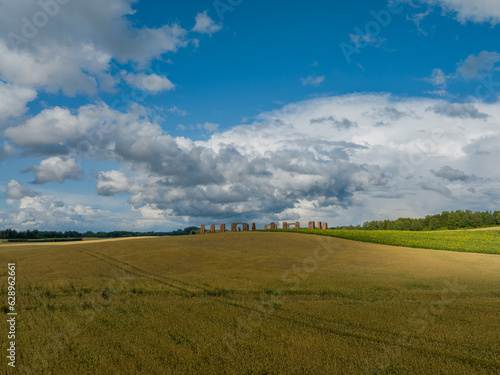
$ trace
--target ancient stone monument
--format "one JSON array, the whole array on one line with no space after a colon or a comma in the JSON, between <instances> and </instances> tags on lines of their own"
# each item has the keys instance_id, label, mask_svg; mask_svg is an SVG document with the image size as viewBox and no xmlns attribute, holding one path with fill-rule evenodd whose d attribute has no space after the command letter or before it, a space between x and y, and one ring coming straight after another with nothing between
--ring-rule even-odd
<instances>
[{"instance_id":1,"label":"ancient stone monument","mask_svg":"<svg viewBox=\"0 0 500 375\"><path fill-rule=\"evenodd\" d=\"M232 232L239 231L249 231L249 224L247 223L232 223L231 226L231 230ZM239 225L241 225L241 228L238 228Z\"/></svg>"},{"instance_id":2,"label":"ancient stone monument","mask_svg":"<svg viewBox=\"0 0 500 375\"><path fill-rule=\"evenodd\" d=\"M271 224L266 224L264 227L265 230L269 229L267 228L272 229L277 229L277 224L273 222L269 223Z\"/></svg>"},{"instance_id":3,"label":"ancient stone monument","mask_svg":"<svg viewBox=\"0 0 500 375\"><path fill-rule=\"evenodd\" d=\"M200 225L200 234L206 234L207 232L206 226L204 225ZM210 227L210 228L209 232L211 233L215 233L215 224L211 224Z\"/></svg>"},{"instance_id":4,"label":"ancient stone monument","mask_svg":"<svg viewBox=\"0 0 500 375\"><path fill-rule=\"evenodd\" d=\"M294 227L296 229L300 229L300 224L299 222L291 223L283 222L283 229L293 229L290 227Z\"/></svg>"},{"instance_id":5,"label":"ancient stone monument","mask_svg":"<svg viewBox=\"0 0 500 375\"><path fill-rule=\"evenodd\" d=\"M247 223L231 223L231 232L244 231L249 231L251 226ZM300 229L300 222L282 222L283 229ZM265 230L270 229L278 229L278 224L274 222L265 225L264 228ZM219 233L226 233L226 224L219 224ZM327 223L318 222L318 229L328 229ZM309 229L316 229L315 221L311 221L307 223ZM207 230L205 225L200 225L200 234L206 234ZM215 224L212 224L211 223L209 233L216 233ZM252 223L251 230L256 232L256 223Z\"/></svg>"}]
</instances>

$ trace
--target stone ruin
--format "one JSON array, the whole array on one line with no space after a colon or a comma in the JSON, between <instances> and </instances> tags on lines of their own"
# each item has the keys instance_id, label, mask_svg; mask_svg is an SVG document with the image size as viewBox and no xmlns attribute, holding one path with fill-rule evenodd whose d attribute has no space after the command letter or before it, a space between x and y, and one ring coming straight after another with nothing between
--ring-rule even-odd
<instances>
[{"instance_id":1,"label":"stone ruin","mask_svg":"<svg viewBox=\"0 0 500 375\"><path fill-rule=\"evenodd\" d=\"M264 230L271 229L277 229L277 227L278 227L276 223L272 222L270 224L266 224L264 227Z\"/></svg>"},{"instance_id":2,"label":"stone ruin","mask_svg":"<svg viewBox=\"0 0 500 375\"><path fill-rule=\"evenodd\" d=\"M293 223L283 222L282 227L283 225L283 229L293 229L290 227L294 227L294 229L300 229L300 223L298 222Z\"/></svg>"},{"instance_id":3,"label":"stone ruin","mask_svg":"<svg viewBox=\"0 0 500 375\"><path fill-rule=\"evenodd\" d=\"M328 227L327 223L318 222L318 229L322 229L324 230L328 229ZM308 224L308 228L311 229L316 229L316 226L314 221L310 221Z\"/></svg>"},{"instance_id":4,"label":"stone ruin","mask_svg":"<svg viewBox=\"0 0 500 375\"><path fill-rule=\"evenodd\" d=\"M249 224L247 223L232 223L231 226L231 232L240 231L249 231ZM240 225L241 225L241 228L237 227Z\"/></svg>"},{"instance_id":5,"label":"stone ruin","mask_svg":"<svg viewBox=\"0 0 500 375\"><path fill-rule=\"evenodd\" d=\"M231 232L244 231L249 231L250 227L248 223L231 223ZM283 222L282 225L283 229L290 229L294 228L296 229L300 229L300 222ZM272 229L278 229L278 224L272 222L265 225L263 230ZM328 229L328 223L318 222L318 229L322 229L324 230ZM219 229L219 233L226 233L226 224L220 224ZM307 224L309 229L316 229L316 225L315 221L311 221ZM200 234L206 234L207 232L205 225L200 225ZM215 224L211 224L209 232L212 233L216 233ZM256 231L256 224L252 223L251 231Z\"/></svg>"}]
</instances>

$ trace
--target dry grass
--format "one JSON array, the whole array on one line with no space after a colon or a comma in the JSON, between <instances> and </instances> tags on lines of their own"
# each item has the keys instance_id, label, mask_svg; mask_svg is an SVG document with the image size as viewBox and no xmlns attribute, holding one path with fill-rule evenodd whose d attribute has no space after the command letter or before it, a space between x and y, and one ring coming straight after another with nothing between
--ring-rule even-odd
<instances>
[{"instance_id":1,"label":"dry grass","mask_svg":"<svg viewBox=\"0 0 500 375\"><path fill-rule=\"evenodd\" d=\"M0 247L0 264L5 264L4 277L10 260L17 263L18 297L18 364L26 374L416 374L498 374L500 370L500 344L498 340L500 289L498 279L500 256L393 247L304 234L249 232L210 235L144 239L67 245L43 244ZM7 302L5 276L1 300Z\"/></svg>"}]
</instances>

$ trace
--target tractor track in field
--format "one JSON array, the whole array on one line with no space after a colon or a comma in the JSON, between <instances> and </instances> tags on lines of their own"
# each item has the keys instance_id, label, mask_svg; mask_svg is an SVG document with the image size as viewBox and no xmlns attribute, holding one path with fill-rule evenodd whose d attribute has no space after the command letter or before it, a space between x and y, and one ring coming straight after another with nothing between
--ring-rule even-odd
<instances>
[{"instance_id":1,"label":"tractor track in field","mask_svg":"<svg viewBox=\"0 0 500 375\"><path fill-rule=\"evenodd\" d=\"M119 268L124 271L139 277L143 277L183 292L191 295L200 292L206 293L208 289L192 285L179 280L153 274L130 264L98 252L85 249L74 249L77 251L81 252Z\"/></svg>"},{"instance_id":2,"label":"tractor track in field","mask_svg":"<svg viewBox=\"0 0 500 375\"><path fill-rule=\"evenodd\" d=\"M487 369L500 369L500 363L469 356L471 348L467 346L454 344L454 349L459 348L460 353L454 353L448 350L448 343L414 334L409 335L412 341L416 340L428 342L442 347L444 349L412 345L412 343L398 343L398 339L404 336L392 333L393 338L381 337L388 334L386 332L366 327L358 327L352 324L340 323L318 317L310 314L304 313L291 312L292 317L279 312L268 313L268 318L284 322L287 322L308 328L317 330L323 333L326 332L354 341L360 340L392 348L396 348L405 349L424 354L439 357L448 357L469 364L473 363ZM241 305L241 304L227 301L226 304L233 306L238 307L258 313L262 313L261 309ZM300 317L316 319L318 322L310 322Z\"/></svg>"},{"instance_id":3,"label":"tractor track in field","mask_svg":"<svg viewBox=\"0 0 500 375\"><path fill-rule=\"evenodd\" d=\"M325 331L337 336L356 341L360 340L386 346L410 350L432 356L453 358L462 362L488 369L492 368L496 369L500 368L500 364L490 361L473 357L464 356L459 353L454 353L447 350L414 346L410 343L398 345L397 340L381 337L384 332L366 327L362 328L349 324L336 322L319 317L306 313L290 312L294 317L287 316L282 313L274 311L267 313L263 313L261 309L233 300L233 301L215 298L212 300L223 305L238 308L250 313L255 313L262 314L264 319L271 319L290 323L319 331L324 333ZM199 293L208 294L212 289L202 287L184 282L180 280L158 275L148 272L128 263L98 252L87 249L74 249L105 262L133 275L151 280L170 287L191 296ZM446 343L437 340L427 339L423 338L426 341L446 347ZM469 353L470 348L459 344L460 353ZM418 340L422 338L415 335L411 337ZM310 322L306 320L311 318L317 322ZM255 305L256 301L251 303ZM300 319L302 317L306 319Z\"/></svg>"}]
</instances>

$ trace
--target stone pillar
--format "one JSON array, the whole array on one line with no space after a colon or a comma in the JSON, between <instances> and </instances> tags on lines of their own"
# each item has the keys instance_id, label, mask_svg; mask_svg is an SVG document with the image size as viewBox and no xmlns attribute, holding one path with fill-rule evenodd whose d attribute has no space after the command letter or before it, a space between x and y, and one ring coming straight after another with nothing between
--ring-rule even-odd
<instances>
[{"instance_id":1,"label":"stone pillar","mask_svg":"<svg viewBox=\"0 0 500 375\"><path fill-rule=\"evenodd\" d=\"M232 223L231 226L231 232L236 232L236 223Z\"/></svg>"},{"instance_id":2,"label":"stone pillar","mask_svg":"<svg viewBox=\"0 0 500 375\"><path fill-rule=\"evenodd\" d=\"M322 229L322 222L318 222L318 229Z\"/></svg>"},{"instance_id":3,"label":"stone pillar","mask_svg":"<svg viewBox=\"0 0 500 375\"><path fill-rule=\"evenodd\" d=\"M245 226L245 230L248 231L250 230L250 227L248 223L245 223L244 226Z\"/></svg>"},{"instance_id":4,"label":"stone pillar","mask_svg":"<svg viewBox=\"0 0 500 375\"><path fill-rule=\"evenodd\" d=\"M220 234L221 233L225 233L226 229L226 228L225 224L221 224L219 227Z\"/></svg>"},{"instance_id":5,"label":"stone pillar","mask_svg":"<svg viewBox=\"0 0 500 375\"><path fill-rule=\"evenodd\" d=\"M200 234L205 234L205 225L201 225L200 228Z\"/></svg>"},{"instance_id":6,"label":"stone pillar","mask_svg":"<svg viewBox=\"0 0 500 375\"><path fill-rule=\"evenodd\" d=\"M321 228L325 230L328 229L328 227L327 223L323 223L323 228Z\"/></svg>"},{"instance_id":7,"label":"stone pillar","mask_svg":"<svg viewBox=\"0 0 500 375\"><path fill-rule=\"evenodd\" d=\"M276 227L278 227L276 223L274 222L272 222L271 225L271 229L279 229Z\"/></svg>"},{"instance_id":8,"label":"stone pillar","mask_svg":"<svg viewBox=\"0 0 500 375\"><path fill-rule=\"evenodd\" d=\"M255 231L256 229L256 224L254 223L252 223L252 231Z\"/></svg>"},{"instance_id":9,"label":"stone pillar","mask_svg":"<svg viewBox=\"0 0 500 375\"><path fill-rule=\"evenodd\" d=\"M300 229L300 222L296 222L295 225L295 229Z\"/></svg>"},{"instance_id":10,"label":"stone pillar","mask_svg":"<svg viewBox=\"0 0 500 375\"><path fill-rule=\"evenodd\" d=\"M282 225L283 229L288 229L288 223L287 222L283 222Z\"/></svg>"},{"instance_id":11,"label":"stone pillar","mask_svg":"<svg viewBox=\"0 0 500 375\"><path fill-rule=\"evenodd\" d=\"M315 229L315 223L314 221L310 221L308 224L308 229Z\"/></svg>"},{"instance_id":12,"label":"stone pillar","mask_svg":"<svg viewBox=\"0 0 500 375\"><path fill-rule=\"evenodd\" d=\"M210 233L215 233L215 224L211 224L210 227Z\"/></svg>"}]
</instances>

